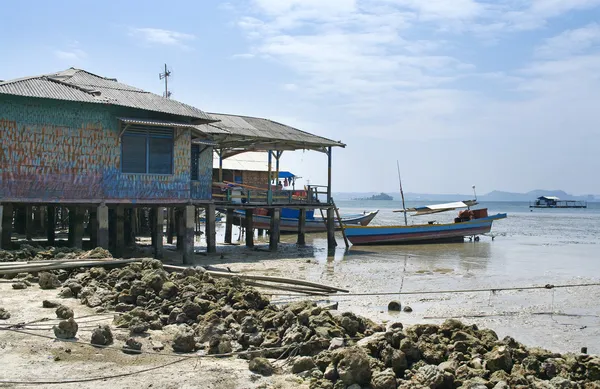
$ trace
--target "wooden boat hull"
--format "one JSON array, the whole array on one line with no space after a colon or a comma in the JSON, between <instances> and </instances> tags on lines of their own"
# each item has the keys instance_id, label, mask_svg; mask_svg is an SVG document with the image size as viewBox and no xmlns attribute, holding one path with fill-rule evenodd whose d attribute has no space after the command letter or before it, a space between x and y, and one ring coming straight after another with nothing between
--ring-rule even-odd
<instances>
[{"instance_id":1,"label":"wooden boat hull","mask_svg":"<svg viewBox=\"0 0 600 389\"><path fill-rule=\"evenodd\" d=\"M345 227L349 225L366 226L371 222L378 212L379 211L367 212L365 214L342 217L342 222ZM306 220L305 229L306 233L313 232L326 232L327 230L325 222L322 218L309 219ZM298 233L298 218L282 218L280 220L280 231L288 233ZM256 229L270 230L271 219L269 216L259 215L253 215L253 227ZM237 210L234 214L233 224L245 226L245 213ZM339 221L335 220L335 228L340 229Z\"/></svg>"},{"instance_id":2,"label":"wooden boat hull","mask_svg":"<svg viewBox=\"0 0 600 389\"><path fill-rule=\"evenodd\" d=\"M346 236L353 245L413 244L432 243L459 242L463 241L464 237L480 235L491 231L493 221L507 217L507 214L498 214L492 216L463 222L448 224L432 224L405 226L347 226L346 231Z\"/></svg>"}]
</instances>

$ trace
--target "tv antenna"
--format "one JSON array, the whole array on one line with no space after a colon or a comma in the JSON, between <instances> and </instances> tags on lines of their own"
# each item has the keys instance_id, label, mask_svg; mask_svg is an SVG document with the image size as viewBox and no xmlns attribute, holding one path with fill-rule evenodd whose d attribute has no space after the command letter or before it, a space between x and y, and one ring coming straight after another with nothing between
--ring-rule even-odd
<instances>
[{"instance_id":1,"label":"tv antenna","mask_svg":"<svg viewBox=\"0 0 600 389\"><path fill-rule=\"evenodd\" d=\"M164 79L165 85L165 91L162 96L169 99L172 93L168 91L168 79L171 75L171 71L167 69L167 64L164 64L164 71L163 73L159 73L159 78L160 80Z\"/></svg>"}]
</instances>

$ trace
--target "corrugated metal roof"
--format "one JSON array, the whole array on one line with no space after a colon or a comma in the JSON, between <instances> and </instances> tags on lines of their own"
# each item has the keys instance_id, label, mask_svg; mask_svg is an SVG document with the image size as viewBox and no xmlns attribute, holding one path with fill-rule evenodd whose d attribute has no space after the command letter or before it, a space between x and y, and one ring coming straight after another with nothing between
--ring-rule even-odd
<instances>
[{"instance_id":1,"label":"corrugated metal roof","mask_svg":"<svg viewBox=\"0 0 600 389\"><path fill-rule=\"evenodd\" d=\"M211 134L218 134L225 130L228 134L236 136L262 139L266 141L280 141L283 143L290 143L298 146L305 145L313 147L321 147L336 146L345 147L345 144L322 137L314 135L280 123L267 119L244 116L231 115L214 113L209 113L209 115L221 121L205 125L199 126L203 132Z\"/></svg>"},{"instance_id":2,"label":"corrugated metal roof","mask_svg":"<svg viewBox=\"0 0 600 389\"><path fill-rule=\"evenodd\" d=\"M0 94L6 94L30 97L46 98L89 103L111 104L151 111L171 114L211 122L216 120L201 110L186 104L170 99L121 83L116 80L95 75L83 70L73 68L60 72L34 77L30 77L6 81L0 84Z\"/></svg>"},{"instance_id":3,"label":"corrugated metal roof","mask_svg":"<svg viewBox=\"0 0 600 389\"><path fill-rule=\"evenodd\" d=\"M118 119L122 122L130 124L138 124L143 125L164 127L185 128L192 128L196 129L197 126L192 124L186 123L168 121L147 119L133 118L129 118L119 117Z\"/></svg>"}]
</instances>

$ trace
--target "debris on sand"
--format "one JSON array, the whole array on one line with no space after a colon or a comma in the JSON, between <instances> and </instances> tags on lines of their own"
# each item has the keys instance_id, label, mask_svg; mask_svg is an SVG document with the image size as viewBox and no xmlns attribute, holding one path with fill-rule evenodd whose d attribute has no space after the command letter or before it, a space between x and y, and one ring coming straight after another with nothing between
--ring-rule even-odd
<instances>
[{"instance_id":1,"label":"debris on sand","mask_svg":"<svg viewBox=\"0 0 600 389\"><path fill-rule=\"evenodd\" d=\"M257 357L250 360L249 365L249 370L255 373L265 376L271 376L274 372L274 368L269 360L263 357Z\"/></svg>"},{"instance_id":2,"label":"debris on sand","mask_svg":"<svg viewBox=\"0 0 600 389\"><path fill-rule=\"evenodd\" d=\"M12 283L12 288L16 290L20 290L25 289L27 288L27 284L24 282L14 282L16 283Z\"/></svg>"},{"instance_id":3,"label":"debris on sand","mask_svg":"<svg viewBox=\"0 0 600 389\"><path fill-rule=\"evenodd\" d=\"M128 338L124 345L122 349L123 352L127 354L140 354L141 352L142 346L141 342L138 341L133 338Z\"/></svg>"},{"instance_id":4,"label":"debris on sand","mask_svg":"<svg viewBox=\"0 0 600 389\"><path fill-rule=\"evenodd\" d=\"M109 345L113 343L113 335L109 325L102 325L95 328L92 332L90 343L95 346L105 346Z\"/></svg>"},{"instance_id":5,"label":"debris on sand","mask_svg":"<svg viewBox=\"0 0 600 389\"><path fill-rule=\"evenodd\" d=\"M58 278L55 274L48 272L43 272L39 273L39 285L41 289L53 289L58 288L61 284Z\"/></svg>"},{"instance_id":6,"label":"debris on sand","mask_svg":"<svg viewBox=\"0 0 600 389\"><path fill-rule=\"evenodd\" d=\"M57 318L61 319L65 319L73 318L74 316L74 311L70 308L66 306L62 305L59 305L55 311Z\"/></svg>"},{"instance_id":7,"label":"debris on sand","mask_svg":"<svg viewBox=\"0 0 600 389\"><path fill-rule=\"evenodd\" d=\"M10 319L11 315L5 308L0 308L0 320L6 320Z\"/></svg>"},{"instance_id":8,"label":"debris on sand","mask_svg":"<svg viewBox=\"0 0 600 389\"><path fill-rule=\"evenodd\" d=\"M42 305L43 308L55 308L59 306L60 305L59 303L47 300L43 300Z\"/></svg>"},{"instance_id":9,"label":"debris on sand","mask_svg":"<svg viewBox=\"0 0 600 389\"><path fill-rule=\"evenodd\" d=\"M78 330L78 325L72 317L67 320L62 320L64 321L59 322L58 326L53 326L53 330L56 337L60 339L70 339L75 338Z\"/></svg>"}]
</instances>

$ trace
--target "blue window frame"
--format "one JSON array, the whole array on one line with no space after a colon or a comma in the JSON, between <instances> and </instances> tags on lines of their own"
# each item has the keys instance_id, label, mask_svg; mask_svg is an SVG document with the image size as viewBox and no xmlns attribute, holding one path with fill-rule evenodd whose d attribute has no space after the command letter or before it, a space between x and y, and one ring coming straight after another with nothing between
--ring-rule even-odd
<instances>
[{"instance_id":1,"label":"blue window frame","mask_svg":"<svg viewBox=\"0 0 600 389\"><path fill-rule=\"evenodd\" d=\"M174 130L157 127L130 125L123 134L121 140L121 172L126 173L149 174L173 174L173 166Z\"/></svg>"}]
</instances>

